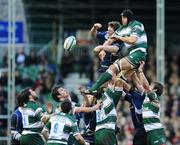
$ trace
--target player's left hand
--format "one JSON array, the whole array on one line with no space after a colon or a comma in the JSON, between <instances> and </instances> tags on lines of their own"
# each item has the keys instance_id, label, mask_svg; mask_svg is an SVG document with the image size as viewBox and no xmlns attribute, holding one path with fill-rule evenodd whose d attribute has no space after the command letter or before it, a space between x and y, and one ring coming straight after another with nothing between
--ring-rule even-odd
<instances>
[{"instance_id":1,"label":"player's left hand","mask_svg":"<svg viewBox=\"0 0 180 145\"><path fill-rule=\"evenodd\" d=\"M53 111L53 107L52 103L48 102L47 104L46 102L46 110L48 114L51 114Z\"/></svg>"},{"instance_id":2,"label":"player's left hand","mask_svg":"<svg viewBox=\"0 0 180 145\"><path fill-rule=\"evenodd\" d=\"M101 61L104 59L104 58L106 54L106 53L103 49L101 52L100 50L99 57Z\"/></svg>"},{"instance_id":3,"label":"player's left hand","mask_svg":"<svg viewBox=\"0 0 180 145\"><path fill-rule=\"evenodd\" d=\"M103 46L101 45L97 46L96 46L93 51L96 53L99 53L102 49L103 51Z\"/></svg>"}]
</instances>

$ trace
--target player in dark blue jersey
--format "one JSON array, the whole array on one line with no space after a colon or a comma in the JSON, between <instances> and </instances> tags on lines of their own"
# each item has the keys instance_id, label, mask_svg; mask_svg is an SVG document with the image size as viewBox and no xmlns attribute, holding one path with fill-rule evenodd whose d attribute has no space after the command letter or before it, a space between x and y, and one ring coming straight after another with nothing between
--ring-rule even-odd
<instances>
[{"instance_id":1,"label":"player in dark blue jersey","mask_svg":"<svg viewBox=\"0 0 180 145\"><path fill-rule=\"evenodd\" d=\"M142 106L145 96L144 98L143 92L139 92L139 91L131 88L134 88L123 80L118 78L117 82L116 83L119 87L123 87L126 92L127 92L125 96L124 95L124 100L129 102L130 104L130 108L132 121L135 129L135 132L133 140L133 145L147 145L146 135L146 131L145 131L143 122L142 113Z\"/></svg>"},{"instance_id":2,"label":"player in dark blue jersey","mask_svg":"<svg viewBox=\"0 0 180 145\"><path fill-rule=\"evenodd\" d=\"M99 54L100 60L101 58L100 66L98 71L99 75L105 72L111 64L112 64L119 58L118 54L121 50L123 46L123 42L117 41L119 42L113 42L111 46L106 46L104 45L109 38L111 36L112 36L115 31L119 28L120 28L120 23L116 21L111 21L113 22L109 22L108 25L107 31L97 31L98 29L102 27L103 26L99 23L95 23L93 27L91 29L91 34L98 39L105 43L102 45L100 45L94 48L94 52ZM89 122L90 126L90 130L93 131L95 130L96 121L96 117L95 112L89 114L94 118L88 118L88 116L85 116L84 120L90 120ZM118 131L118 128L117 129Z\"/></svg>"},{"instance_id":3,"label":"player in dark blue jersey","mask_svg":"<svg viewBox=\"0 0 180 145\"><path fill-rule=\"evenodd\" d=\"M11 133L12 137L11 144L14 145L20 145L19 139L23 130L22 117L22 113L21 115L22 109L23 105L24 107L24 101L23 99L20 95L17 97L18 107L12 115L11 120Z\"/></svg>"},{"instance_id":4,"label":"player in dark blue jersey","mask_svg":"<svg viewBox=\"0 0 180 145\"><path fill-rule=\"evenodd\" d=\"M97 46L94 50L95 53L98 53L101 60L100 67L98 71L100 74L106 71L109 66L117 59L118 59L118 53L121 49L123 47L123 43L119 41L120 42L115 42L110 46L101 45ZM108 27L107 31L97 31L98 29L102 27L103 26L99 23L95 23L93 27L91 29L91 34L95 37L103 42L107 42L106 41L114 32L116 30L120 27L120 23L115 21L113 21L108 23Z\"/></svg>"},{"instance_id":5,"label":"player in dark blue jersey","mask_svg":"<svg viewBox=\"0 0 180 145\"><path fill-rule=\"evenodd\" d=\"M146 145L147 143L146 136L146 132L144 128L142 114L142 105L144 100L144 96L139 93L140 92L135 91L131 91L125 96L125 100L129 102L130 103L130 107L131 115L133 123L135 130L135 132L133 140L133 145Z\"/></svg>"}]
</instances>

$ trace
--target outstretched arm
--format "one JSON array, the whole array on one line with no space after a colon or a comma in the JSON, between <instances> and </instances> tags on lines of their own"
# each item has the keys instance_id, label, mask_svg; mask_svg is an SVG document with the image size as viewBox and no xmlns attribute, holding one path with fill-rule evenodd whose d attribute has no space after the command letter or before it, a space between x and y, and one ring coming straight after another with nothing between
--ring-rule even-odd
<instances>
[{"instance_id":1,"label":"outstretched arm","mask_svg":"<svg viewBox=\"0 0 180 145\"><path fill-rule=\"evenodd\" d=\"M97 31L98 29L102 27L103 26L99 23L95 23L91 29L90 32L92 36L96 37Z\"/></svg>"},{"instance_id":2,"label":"outstretched arm","mask_svg":"<svg viewBox=\"0 0 180 145\"><path fill-rule=\"evenodd\" d=\"M91 145L89 143L85 142L84 138L82 137L80 133L76 135L75 136L76 139L80 144L85 145Z\"/></svg>"},{"instance_id":3,"label":"outstretched arm","mask_svg":"<svg viewBox=\"0 0 180 145\"><path fill-rule=\"evenodd\" d=\"M114 35L110 38L112 38L118 41L119 40L125 42L123 43L134 44L137 40L138 38L137 37L133 35L128 37L125 37Z\"/></svg>"},{"instance_id":4,"label":"outstretched arm","mask_svg":"<svg viewBox=\"0 0 180 145\"><path fill-rule=\"evenodd\" d=\"M97 110L100 106L102 102L98 102L97 104L91 107L75 107L75 108L74 112L77 113L83 112L86 113L93 112Z\"/></svg>"},{"instance_id":5,"label":"outstretched arm","mask_svg":"<svg viewBox=\"0 0 180 145\"><path fill-rule=\"evenodd\" d=\"M139 80L140 78L141 83L147 92L151 91L150 90L149 83L147 79L144 74L143 70L144 66L145 63L143 62L142 61L138 69L137 73Z\"/></svg>"},{"instance_id":6,"label":"outstretched arm","mask_svg":"<svg viewBox=\"0 0 180 145\"><path fill-rule=\"evenodd\" d=\"M119 49L119 47L114 45L107 46L101 45L100 45L94 48L94 50L95 53L98 53L103 50L111 53L116 53Z\"/></svg>"}]
</instances>

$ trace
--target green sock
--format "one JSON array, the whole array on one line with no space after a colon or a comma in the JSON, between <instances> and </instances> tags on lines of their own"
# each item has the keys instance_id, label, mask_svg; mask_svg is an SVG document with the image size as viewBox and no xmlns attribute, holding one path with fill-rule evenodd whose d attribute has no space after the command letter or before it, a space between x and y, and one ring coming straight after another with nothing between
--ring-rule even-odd
<instances>
[{"instance_id":1,"label":"green sock","mask_svg":"<svg viewBox=\"0 0 180 145\"><path fill-rule=\"evenodd\" d=\"M106 90L106 94L108 94L108 95L112 100L113 98L113 100L115 107L116 107L120 99L120 98L125 96L125 92L124 92L122 87L116 87L113 89L112 87L110 90L110 88Z\"/></svg>"},{"instance_id":2,"label":"green sock","mask_svg":"<svg viewBox=\"0 0 180 145\"><path fill-rule=\"evenodd\" d=\"M106 72L104 73L103 73L95 83L91 88L90 90L93 91L97 91L95 90L99 89L100 86L111 79L112 77L112 75L110 73Z\"/></svg>"}]
</instances>

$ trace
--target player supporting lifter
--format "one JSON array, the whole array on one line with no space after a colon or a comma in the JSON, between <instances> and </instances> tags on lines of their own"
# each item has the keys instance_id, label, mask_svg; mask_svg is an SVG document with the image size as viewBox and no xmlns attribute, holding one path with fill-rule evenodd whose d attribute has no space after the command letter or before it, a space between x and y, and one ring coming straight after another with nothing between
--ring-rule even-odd
<instances>
[{"instance_id":1,"label":"player supporting lifter","mask_svg":"<svg viewBox=\"0 0 180 145\"><path fill-rule=\"evenodd\" d=\"M42 120L43 114L45 111L42 107L37 101L38 97L35 91L30 88L27 88L23 90L20 95L23 97L21 98L25 98L25 104L22 110L22 114L23 130L22 134L20 138L20 145L44 145L45 143L44 139L41 134L40 134L43 128L43 124Z\"/></svg>"},{"instance_id":2,"label":"player supporting lifter","mask_svg":"<svg viewBox=\"0 0 180 145\"><path fill-rule=\"evenodd\" d=\"M143 24L141 22L134 20L134 16L132 11L129 9L127 9L122 12L121 17L121 21L122 19L123 26L115 32L115 36L114 34L109 41L109 43L111 43L118 40L124 42L125 47L129 52L128 56L121 58L123 59L118 60L112 65L111 65L105 73L101 75L99 79L96 82L91 88L90 91L95 91L103 84L112 78L114 74L118 74L119 72L121 73L121 77L124 78L128 71L132 71L133 73L136 84L136 86L140 91L144 91L144 90L139 79L136 74L133 70L138 68L140 64L141 61L145 61L146 59L147 39L147 38ZM148 86L144 86L148 91Z\"/></svg>"}]
</instances>

